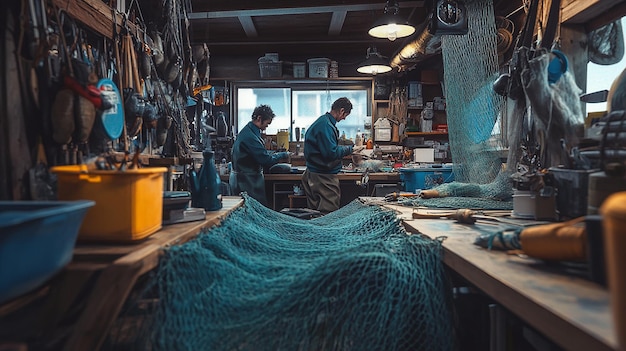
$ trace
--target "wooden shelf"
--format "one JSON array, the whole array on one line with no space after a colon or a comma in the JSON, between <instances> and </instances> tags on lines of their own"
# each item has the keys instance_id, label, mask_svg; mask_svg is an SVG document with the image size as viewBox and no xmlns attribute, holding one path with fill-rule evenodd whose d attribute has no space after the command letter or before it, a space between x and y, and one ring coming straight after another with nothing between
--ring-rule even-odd
<instances>
[{"instance_id":1,"label":"wooden shelf","mask_svg":"<svg viewBox=\"0 0 626 351\"><path fill-rule=\"evenodd\" d=\"M436 81L437 82L431 81L417 81L423 85L434 86L439 86L441 83L442 82Z\"/></svg>"},{"instance_id":2,"label":"wooden shelf","mask_svg":"<svg viewBox=\"0 0 626 351\"><path fill-rule=\"evenodd\" d=\"M404 133L408 136L427 136L442 135L440 136L448 135L448 132L439 132L436 131L432 132L406 132Z\"/></svg>"},{"instance_id":3,"label":"wooden shelf","mask_svg":"<svg viewBox=\"0 0 626 351\"><path fill-rule=\"evenodd\" d=\"M413 106L407 106L407 109L412 110L424 110L425 108L425 106L421 107ZM445 114L446 110L444 109L434 109L433 110L435 113L440 112L444 112Z\"/></svg>"}]
</instances>

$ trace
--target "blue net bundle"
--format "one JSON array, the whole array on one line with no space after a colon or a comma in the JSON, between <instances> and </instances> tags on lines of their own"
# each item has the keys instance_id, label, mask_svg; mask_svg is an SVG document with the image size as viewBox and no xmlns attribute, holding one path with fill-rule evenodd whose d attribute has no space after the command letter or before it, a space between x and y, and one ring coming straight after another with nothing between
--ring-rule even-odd
<instances>
[{"instance_id":1,"label":"blue net bundle","mask_svg":"<svg viewBox=\"0 0 626 351\"><path fill-rule=\"evenodd\" d=\"M454 350L455 346L452 306L441 260L441 242L418 235L408 235L394 213L377 206L364 205L357 200L326 216L310 220L299 219L270 210L244 194L244 205L234 211L218 226L201 234L190 242L167 249L150 283L159 296L149 323L145 323L139 343L153 350L316 350Z\"/></svg>"},{"instance_id":2,"label":"blue net bundle","mask_svg":"<svg viewBox=\"0 0 626 351\"><path fill-rule=\"evenodd\" d=\"M420 206L436 208L465 208L489 210L513 210L513 191L509 174L501 171L493 182L484 184L456 182L444 183L436 186L431 190L435 190L439 193L439 197L431 198L422 198L418 197L402 199L398 201L401 205L416 207Z\"/></svg>"}]
</instances>

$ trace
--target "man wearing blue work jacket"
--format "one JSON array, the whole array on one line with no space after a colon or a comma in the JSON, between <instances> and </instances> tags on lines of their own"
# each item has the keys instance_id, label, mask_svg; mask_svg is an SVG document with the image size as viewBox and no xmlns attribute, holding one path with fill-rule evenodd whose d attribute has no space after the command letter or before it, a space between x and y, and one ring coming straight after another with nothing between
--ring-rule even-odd
<instances>
[{"instance_id":1,"label":"man wearing blue work jacket","mask_svg":"<svg viewBox=\"0 0 626 351\"><path fill-rule=\"evenodd\" d=\"M275 115L272 109L266 105L260 105L253 110L252 119L241 131L238 135L232 149L232 171L229 178L229 183L232 194L238 194L244 192L264 205L268 206L266 195L263 168L268 168L277 163L282 159L288 158L290 152L272 152L266 149L264 141L261 136L261 131L264 131L272 122Z\"/></svg>"},{"instance_id":2,"label":"man wearing blue work jacket","mask_svg":"<svg viewBox=\"0 0 626 351\"><path fill-rule=\"evenodd\" d=\"M350 113L353 105L347 97L341 97L332 104L331 111L319 117L308 129L305 136L304 154L306 163L306 169L302 178L302 185L307 198L307 206L326 214L340 208L340 184L337 175L342 170L342 158L353 153L361 150L365 147L359 146L355 147L351 145L347 146L338 145L339 133L336 123L345 119Z\"/></svg>"}]
</instances>

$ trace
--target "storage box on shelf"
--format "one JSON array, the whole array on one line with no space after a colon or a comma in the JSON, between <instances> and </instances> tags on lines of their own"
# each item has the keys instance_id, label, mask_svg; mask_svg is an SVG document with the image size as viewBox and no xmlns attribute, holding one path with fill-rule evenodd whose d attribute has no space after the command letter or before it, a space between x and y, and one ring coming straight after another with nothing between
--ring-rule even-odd
<instances>
[{"instance_id":1,"label":"storage box on shelf","mask_svg":"<svg viewBox=\"0 0 626 351\"><path fill-rule=\"evenodd\" d=\"M50 170L58 176L58 199L63 200L95 200L95 206L89 210L81 227L78 240L129 242L144 239L160 229L162 225L163 195L163 173L168 172L166 167L155 167L132 169L124 171L102 170L90 170L84 165L78 166L57 166Z\"/></svg>"},{"instance_id":2,"label":"storage box on shelf","mask_svg":"<svg viewBox=\"0 0 626 351\"><path fill-rule=\"evenodd\" d=\"M306 76L306 66L305 62L293 62L293 77L296 78L305 78Z\"/></svg>"},{"instance_id":3,"label":"storage box on shelf","mask_svg":"<svg viewBox=\"0 0 626 351\"><path fill-rule=\"evenodd\" d=\"M282 77L283 73L283 62L279 60L279 56L278 53L266 53L264 56L259 58L258 62L260 73L260 78L278 78Z\"/></svg>"},{"instance_id":4,"label":"storage box on shelf","mask_svg":"<svg viewBox=\"0 0 626 351\"><path fill-rule=\"evenodd\" d=\"M280 61L278 62L259 62L259 64L260 74L261 78L278 78L282 77L282 62Z\"/></svg>"},{"instance_id":5,"label":"storage box on shelf","mask_svg":"<svg viewBox=\"0 0 626 351\"><path fill-rule=\"evenodd\" d=\"M329 78L329 71L331 60L327 58L313 58L307 60L309 73L309 78Z\"/></svg>"}]
</instances>

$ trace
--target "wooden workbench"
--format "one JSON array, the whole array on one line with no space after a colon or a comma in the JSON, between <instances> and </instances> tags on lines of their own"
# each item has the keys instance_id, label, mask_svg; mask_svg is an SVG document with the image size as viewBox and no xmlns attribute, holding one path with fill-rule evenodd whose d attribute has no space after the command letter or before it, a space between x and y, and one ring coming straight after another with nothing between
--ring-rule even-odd
<instances>
[{"instance_id":1,"label":"wooden workbench","mask_svg":"<svg viewBox=\"0 0 626 351\"><path fill-rule=\"evenodd\" d=\"M361 184L363 172L341 172L337 175L339 180L341 189L341 201L340 205L343 206L355 199L361 196L367 196L371 195L375 188L375 184L398 184L400 181L400 176L398 172L374 172L368 174L369 179L366 185ZM289 194L293 194L293 185L301 186L301 182L302 174L292 173L286 174L264 174L266 186L266 196L269 202L269 206L275 210L279 210L288 204L287 198Z\"/></svg>"},{"instance_id":2,"label":"wooden workbench","mask_svg":"<svg viewBox=\"0 0 626 351\"><path fill-rule=\"evenodd\" d=\"M157 267L162 249L189 241L204 229L218 224L232 211L243 204L243 199L237 196L223 197L223 208L217 211L207 212L205 220L168 225L142 241L129 244L112 244L108 243L96 244L77 244L72 261L45 288L47 292L43 302L43 306L31 319L38 320L33 329L38 329L44 335L64 323L72 311L80 311L67 339L63 344L63 350L96 350L100 348L139 277Z\"/></svg>"},{"instance_id":3,"label":"wooden workbench","mask_svg":"<svg viewBox=\"0 0 626 351\"><path fill-rule=\"evenodd\" d=\"M399 179L399 173L395 172L375 172L369 174L369 181L386 182L397 182ZM264 174L265 180L268 181L300 181L302 177L302 174L287 173L289 174ZM351 172L347 173L343 172L337 175L340 181L360 181L362 176L362 172Z\"/></svg>"},{"instance_id":4,"label":"wooden workbench","mask_svg":"<svg viewBox=\"0 0 626 351\"><path fill-rule=\"evenodd\" d=\"M443 243L444 253L443 257L445 265L457 273L487 295L564 349L573 351L577 350L584 351L617 350L617 338L614 331L608 289L583 278L565 274L548 269L545 264L537 260L516 255L509 255L502 251L490 251L473 244L480 231L494 225L478 222L474 225L464 225L448 219L412 219L413 208L395 205L383 205L397 211L408 231L415 233L421 233L432 238L445 237Z\"/></svg>"}]
</instances>

